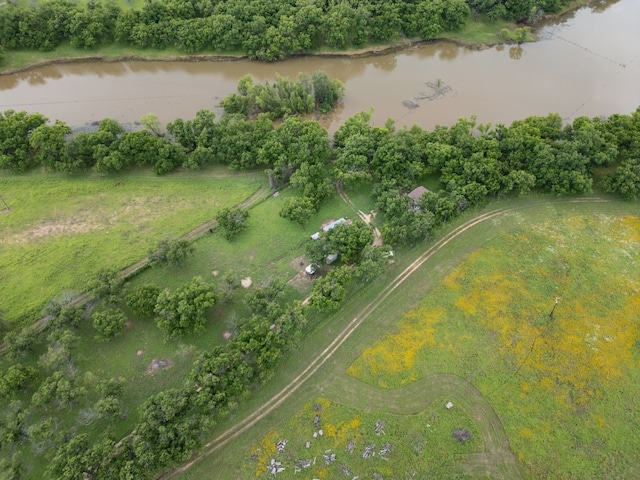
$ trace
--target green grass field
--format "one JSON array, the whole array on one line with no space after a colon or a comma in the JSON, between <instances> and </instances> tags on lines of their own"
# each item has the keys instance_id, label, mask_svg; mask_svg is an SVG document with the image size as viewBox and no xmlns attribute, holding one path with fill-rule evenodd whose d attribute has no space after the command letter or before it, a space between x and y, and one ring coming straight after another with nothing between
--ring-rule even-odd
<instances>
[{"instance_id":1,"label":"green grass field","mask_svg":"<svg viewBox=\"0 0 640 480\"><path fill-rule=\"evenodd\" d=\"M131 173L121 176L83 176L73 177L49 174L33 174L18 176L4 175L0 177L0 192L11 210L0 215L0 283L2 287L2 308L7 319L14 322L25 314L32 316L39 313L43 304L67 290L80 290L89 278L102 268L122 268L145 257L149 249L166 236L180 236L210 219L222 208L238 204L266 184L262 173L230 176L225 169L216 168L194 173L184 173L160 177L148 172Z\"/></svg>"},{"instance_id":2,"label":"green grass field","mask_svg":"<svg viewBox=\"0 0 640 480\"><path fill-rule=\"evenodd\" d=\"M399 464L407 467L393 474L442 475L446 478L463 471L472 478L556 478L560 477L599 478L608 472L621 479L637 474L637 460L632 451L638 439L632 428L637 419L633 409L627 408L636 394L638 353L636 348L638 309L637 298L639 219L617 219L635 212L634 205L612 201L604 203L529 198L506 205L509 211L478 224L437 251L400 286L379 301L386 286L426 247L402 253L385 277L372 285L363 287L341 311L318 325L308 336L302 350L289 359L275 378L215 430L221 433L264 404L290 381L372 301L375 306L359 327L309 381L299 386L268 415L179 476L197 480L216 470L223 479L244 471L242 478L268 478L259 461L273 438L291 440L281 458L293 461L311 456L300 442L314 433L308 419L309 404L324 398L332 404L327 422L345 425L358 415L364 426L352 435L371 436L370 425L378 420L395 425L432 423L444 426L437 443L440 453L395 450ZM339 459L326 471L323 458L315 478L346 478L339 468L344 464L355 474L376 470L347 453L346 446L328 438L311 449L333 448ZM462 446L452 437L446 415L460 409L464 415L455 428L468 428L475 440ZM535 329L544 332L546 347L525 362L521 356L533 341ZM597 340L578 327L580 317L593 328L596 316L601 330ZM561 327L549 327L547 320L559 289L563 289L555 315ZM595 341L612 350L601 357L594 355L587 341ZM548 245L562 239L563 251L550 252ZM280 478L296 478L292 462ZM465 271L463 289L453 287L461 271ZM449 412L443 404L451 399L455 406ZM635 288L635 296L624 295L624 289ZM568 262L570 275L557 266ZM604 303L600 292L613 292ZM549 380L559 385L550 394ZM509 347L508 337L520 338ZM564 360L572 362L563 374ZM487 317L498 315L493 324ZM514 290L508 296L501 289Z\"/></svg>"},{"instance_id":3,"label":"green grass field","mask_svg":"<svg viewBox=\"0 0 640 480\"><path fill-rule=\"evenodd\" d=\"M215 168L199 172L181 173L161 178L140 171L121 177L68 177L34 174L19 177L7 176L0 179L3 195L11 210L0 217L2 227L2 273L15 288L3 290L3 307L12 306L18 319L27 307L35 313L27 319L32 322L46 298L42 292L55 296L69 287L81 292L86 281L101 267L122 268L146 256L147 250L161 238L182 235L214 217L221 207L238 204L258 191L268 192L263 173L229 174L226 170ZM90 320L74 332L80 337L72 356L78 384L88 392L76 405L55 412L54 437L70 429L85 432L92 437L108 429L116 439L129 433L138 419L137 409L150 395L182 383L198 353L224 343L224 332L235 328L248 314L241 298L250 290L238 287L229 300L210 310L205 331L168 341L152 319L138 318L130 309L125 309L129 321L123 335L105 343L97 341ZM303 272L305 243L328 217L355 216L355 211L337 197L328 200L307 226L302 227L280 218L278 212L292 192L285 190L274 196L258 195L262 200L252 204L246 231L230 243L218 231L206 232L195 242L196 253L181 268L161 267L145 269L130 281L130 285L156 283L163 288L174 288L198 275L215 284L229 273L236 280L252 278L253 288L268 282L286 283L285 298L303 300L312 284ZM102 378L123 378L122 416L119 420L95 415L96 385ZM42 474L53 454L42 441L23 444L33 476ZM40 343L33 354L18 361L38 368L38 357L47 351ZM148 372L153 358L166 360L169 366L153 373ZM50 413L36 409L29 416L30 425L48 417ZM35 389L29 388L17 397L27 406ZM0 362L3 371L15 362L3 357ZM40 255L31 262L23 261L32 251ZM4 398L0 404L1 409L9 408Z\"/></svg>"}]
</instances>

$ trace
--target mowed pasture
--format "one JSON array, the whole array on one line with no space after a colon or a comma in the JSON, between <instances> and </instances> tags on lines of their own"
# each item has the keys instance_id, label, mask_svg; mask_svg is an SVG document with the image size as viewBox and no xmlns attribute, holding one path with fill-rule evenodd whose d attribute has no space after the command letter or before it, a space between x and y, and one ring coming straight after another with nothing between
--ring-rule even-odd
<instances>
[{"instance_id":1,"label":"mowed pasture","mask_svg":"<svg viewBox=\"0 0 640 480\"><path fill-rule=\"evenodd\" d=\"M35 320L43 304L67 291L81 291L88 280L102 268L121 269L145 257L158 241L167 237L179 237L214 217L220 209L238 204L266 185L264 175L260 172L232 176L223 168L213 168L200 172L187 172L161 177L142 171L121 176L67 176L37 173L19 176L0 176L0 194L11 210L0 214L0 276L2 287L2 309L6 319L14 322L23 319L29 323Z\"/></svg>"},{"instance_id":2,"label":"mowed pasture","mask_svg":"<svg viewBox=\"0 0 640 480\"><path fill-rule=\"evenodd\" d=\"M415 475L479 478L633 478L640 468L634 452L640 438L632 426L638 421L633 405L638 383L639 257L640 223L632 204L596 199L558 201L534 198L509 204L503 214L476 225L430 256L402 285L382 298L381 292L425 246L404 253L380 282L360 290L357 297L310 335L304 347L285 364L279 376L219 427L221 432L264 403L298 373L301 366L316 354L370 303L376 305L341 348L315 374L249 430L223 444L180 477L198 479L215 469L222 475L242 471L241 478L271 478L268 467L272 458L287 467L277 478L347 478L344 472L393 478ZM397 447L383 460L363 461L363 449L374 442L379 450L388 442ZM329 402L320 419L331 427L314 439L314 403ZM452 434L455 428L467 428L473 439L461 444ZM315 458L316 464L295 474L295 461ZM377 436L373 428L378 420L388 426L384 436ZM330 448L337 460L327 466L323 456ZM277 441L289 440L283 452L277 453ZM357 439L353 455L346 448L350 439ZM434 426L439 427L437 440L429 437ZM410 439L401 439L401 431L411 431ZM444 408L447 401L455 403L451 411ZM426 446L418 453L415 447L423 442ZM559 302L550 318L557 297Z\"/></svg>"}]
</instances>

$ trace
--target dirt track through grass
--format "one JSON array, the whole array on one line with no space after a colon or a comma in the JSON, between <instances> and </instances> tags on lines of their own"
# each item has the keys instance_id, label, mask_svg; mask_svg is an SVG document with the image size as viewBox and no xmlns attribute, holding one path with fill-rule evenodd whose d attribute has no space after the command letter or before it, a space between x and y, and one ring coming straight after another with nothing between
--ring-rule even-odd
<instances>
[{"instance_id":1,"label":"dirt track through grass","mask_svg":"<svg viewBox=\"0 0 640 480\"><path fill-rule=\"evenodd\" d=\"M373 311L381 304L424 263L454 239L476 225L494 218L511 210L506 208L499 208L473 218L459 226L432 245L392 281L375 300L371 302L356 316L349 323L321 353L312 360L306 368L278 393L247 417L205 445L202 453L172 472L168 473L165 477L174 478L186 471L192 466L221 448L235 438L245 432L278 407L291 396L325 364L340 347ZM506 441L505 433L500 424L502 435Z\"/></svg>"},{"instance_id":2,"label":"dirt track through grass","mask_svg":"<svg viewBox=\"0 0 640 480\"><path fill-rule=\"evenodd\" d=\"M468 454L464 462L466 469L473 474L494 478L517 479L522 478L516 459L510 449L508 439L499 418L485 397L468 381L460 376L449 374L437 374L419 379L403 387L391 390L383 389L359 382L352 377L341 373L334 378L329 389L324 391L346 405L366 411L374 404L376 410L401 415L413 415L429 409L443 409L444 405L434 403L444 397L452 399L456 408L462 408L476 423L480 430L485 451L481 453Z\"/></svg>"}]
</instances>

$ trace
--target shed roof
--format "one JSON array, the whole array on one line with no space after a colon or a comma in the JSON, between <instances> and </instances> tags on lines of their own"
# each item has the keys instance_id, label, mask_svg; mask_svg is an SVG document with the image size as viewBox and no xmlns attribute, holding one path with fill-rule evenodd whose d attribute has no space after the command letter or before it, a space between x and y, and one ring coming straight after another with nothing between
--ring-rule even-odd
<instances>
[{"instance_id":1,"label":"shed roof","mask_svg":"<svg viewBox=\"0 0 640 480\"><path fill-rule=\"evenodd\" d=\"M326 225L321 229L326 232L326 231L330 230L336 226L343 223L347 223L347 222L346 218L342 217L342 218L337 219Z\"/></svg>"},{"instance_id":2,"label":"shed roof","mask_svg":"<svg viewBox=\"0 0 640 480\"><path fill-rule=\"evenodd\" d=\"M326 232L330 230L336 226L343 223L349 223L349 221L345 218L343 217L333 221L322 227L322 231ZM320 232L316 232L310 236L314 240L316 240L320 238Z\"/></svg>"},{"instance_id":3,"label":"shed roof","mask_svg":"<svg viewBox=\"0 0 640 480\"><path fill-rule=\"evenodd\" d=\"M415 201L419 201L423 194L424 194L430 191L429 190L423 186L418 186L408 194L409 197Z\"/></svg>"}]
</instances>

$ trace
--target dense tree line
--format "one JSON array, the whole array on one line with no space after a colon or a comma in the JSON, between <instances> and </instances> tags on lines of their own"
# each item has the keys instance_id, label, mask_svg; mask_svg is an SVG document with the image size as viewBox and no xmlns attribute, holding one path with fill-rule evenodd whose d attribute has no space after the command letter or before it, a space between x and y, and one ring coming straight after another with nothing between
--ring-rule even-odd
<instances>
[{"instance_id":1,"label":"dense tree line","mask_svg":"<svg viewBox=\"0 0 640 480\"><path fill-rule=\"evenodd\" d=\"M117 43L143 49L176 48L186 53L205 51L242 52L252 57L269 61L316 50L324 46L336 49L362 46L370 42L390 42L402 36L432 39L444 31L458 29L465 25L471 11L476 15L485 14L491 19L525 20L540 12L557 12L570 2L566 0L391 0L383 2L372 0L329 1L325 0L224 0L213 2L203 2L196 0L149 0L139 9L123 9L109 0L95 0L81 3L68 0L50 0L15 4L11 1L0 10L0 44L7 49L26 49L48 51L67 41L74 47L88 49L107 44Z\"/></svg>"},{"instance_id":2,"label":"dense tree line","mask_svg":"<svg viewBox=\"0 0 640 480\"><path fill-rule=\"evenodd\" d=\"M395 245L409 244L424 238L434 228L487 197L526 193L531 190L561 194L582 194L592 191L594 169L612 166L617 168L605 179L605 189L633 199L639 195L638 137L632 134L640 129L639 110L630 115L613 115L607 119L580 117L565 127L557 114L514 121L510 126L478 124L475 118L459 120L452 128L439 126L429 133L417 127L397 130L391 121L382 127L370 126L371 113L362 112L349 119L335 132L332 147L327 132L316 122L289 115L277 127L264 112L251 120L241 113L225 114L217 123L213 112L201 109L192 120L177 119L167 125L167 134L163 134L157 122L147 119L148 130L127 132L113 119L102 119L96 132L82 132L72 135L69 127L58 121L51 126L43 115L9 110L0 114L0 168L20 172L40 166L53 171L76 172L92 168L101 173L121 172L134 165L149 166L159 175L180 168L195 168L214 163L226 164L233 169L265 168L273 188L291 185L299 194L287 200L281 213L282 217L304 224L333 191L332 182L346 187L375 179L376 206L386 215L387 223L383 229L385 240ZM407 194L424 174L436 174L445 189L424 196L418 209L410 208Z\"/></svg>"},{"instance_id":3,"label":"dense tree line","mask_svg":"<svg viewBox=\"0 0 640 480\"><path fill-rule=\"evenodd\" d=\"M382 230L383 240L391 245L408 245L424 239L438 226L487 198L512 194L522 195L532 190L560 195L591 193L596 169L620 165L603 180L605 189L632 199L640 194L638 163L640 156L640 138L636 133L640 125L640 108L631 115L613 115L608 119L580 117L564 127L557 113L513 122L510 127L500 124L494 126L478 124L475 118L461 119L451 127L437 127L430 133L416 127L397 130L389 123L383 128L370 126L370 114L360 113L348 120L339 128L334 137L333 177L341 184L348 186L371 180L375 181L374 194L377 208L386 215ZM425 174L437 175L443 188L435 192L428 191L416 203L407 196Z\"/></svg>"}]
</instances>

